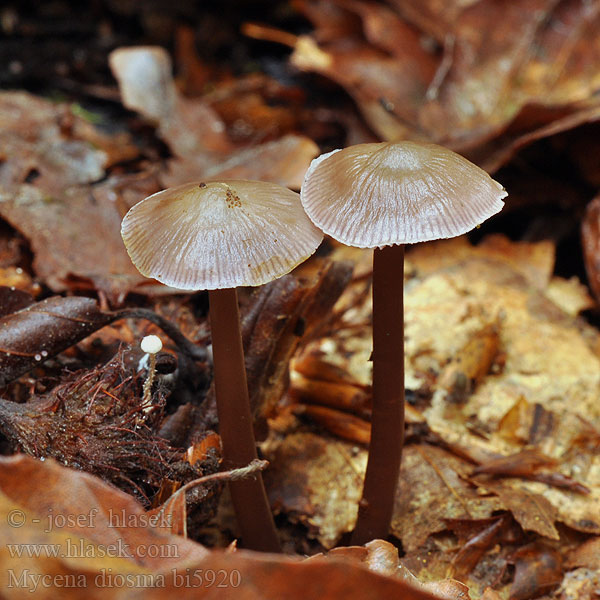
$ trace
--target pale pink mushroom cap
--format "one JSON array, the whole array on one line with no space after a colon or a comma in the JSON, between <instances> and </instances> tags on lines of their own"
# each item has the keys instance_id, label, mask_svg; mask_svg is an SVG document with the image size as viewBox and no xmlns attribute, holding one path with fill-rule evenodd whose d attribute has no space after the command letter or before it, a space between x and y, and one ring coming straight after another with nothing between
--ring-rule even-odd
<instances>
[{"instance_id":1,"label":"pale pink mushroom cap","mask_svg":"<svg viewBox=\"0 0 600 600\"><path fill-rule=\"evenodd\" d=\"M310 219L327 234L346 245L367 248L419 242L457 236L469 231L502 209L507 191L483 170L455 152L437 145L405 141L397 143L377 143L361 144L328 153L313 160L305 176L301 192L302 203Z\"/></svg>"},{"instance_id":2,"label":"pale pink mushroom cap","mask_svg":"<svg viewBox=\"0 0 600 600\"><path fill-rule=\"evenodd\" d=\"M273 183L228 180L220 182L192 183L161 191L136 204L123 219L121 233L132 262L141 273L175 288L192 290L232 288L240 286L258 286L282 276L313 254L322 239L322 234L306 216L297 193Z\"/></svg>"}]
</instances>

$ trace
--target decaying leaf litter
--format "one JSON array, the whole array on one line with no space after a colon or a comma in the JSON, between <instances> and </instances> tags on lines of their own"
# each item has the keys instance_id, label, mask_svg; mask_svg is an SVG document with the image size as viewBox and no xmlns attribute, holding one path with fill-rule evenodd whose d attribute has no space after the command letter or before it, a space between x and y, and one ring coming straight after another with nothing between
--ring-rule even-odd
<instances>
[{"instance_id":1,"label":"decaying leaf litter","mask_svg":"<svg viewBox=\"0 0 600 600\"><path fill-rule=\"evenodd\" d=\"M98 295L92 311L108 324L83 341L73 332L61 354L42 344L33 370L7 385L2 392L2 447L6 456L18 450L48 461L4 458L3 495L29 515L73 512L63 503L84 486L94 485L95 495L77 508L84 513L98 502L133 512L164 507L177 534L186 520L190 537L224 546L235 537L225 500L214 520L221 482L198 484L184 502L166 502L181 485L214 472L220 455L209 362L193 360L172 341L163 355L153 411L147 416L137 404L145 376L138 368L141 337L161 330L145 319L114 321L108 316L121 306L144 306L169 320L202 349L210 342L205 300L144 280L132 266L120 241L119 224L128 207L163 187L201 178L257 178L298 188L310 160L320 152L358 142L404 138L443 143L493 171L510 193L504 214L470 238L415 247L407 256L405 275L406 311L407 439L390 540L343 551L360 499L370 426L370 255L326 242L318 257L279 281L241 298L251 400L268 467L264 475L287 551L328 556L309 560L264 558L240 549L227 556L178 537L186 556L175 568L239 571L247 597L277 597L303 590L309 578L321 595L359 594L362 585L379 594L405 593L402 581L415 578L441 597L592 598L599 584L600 486L598 458L598 330L593 326L595 302L581 282L585 268L592 294L597 292L597 217L592 200L598 188L598 2L532 2L518 10L486 0L469 3L371 3L341 0L292 3L314 26L297 28L270 14L243 16L246 35L294 47L286 70L296 79L283 83L265 74L223 76L217 63L203 62L187 42L191 28L170 23L178 43L173 83L168 52L157 48L119 49L109 62L120 88L111 80L73 84L75 101L108 98L141 115L128 115L163 140L141 143L127 123L116 135L75 102L56 102L20 90L1 93L3 154L0 166L0 276L4 327L20 309L57 293L72 299ZM80 587L111 587L94 577L102 569L122 574L153 574L156 598L172 590L198 594L192 585L179 586L168 561L144 562L135 553L117 560L32 560L31 572L82 576ZM130 532L68 527L58 532L58 544L91 539L89 557ZM6 525L4 537L16 543L53 543L54 535L35 527L19 530ZM41 507L26 500L39 489L38 481L55 481ZM156 543L156 529L141 528L131 546ZM142 506L85 475L83 469L129 492ZM3 547L4 577L16 562ZM115 598L132 592L113 580ZM585 264L576 241L581 223ZM139 59L149 71L135 79ZM297 72L318 72L322 78L310 80ZM352 101L325 80L345 88ZM31 334L43 344L44 330L38 330ZM363 566L388 576L366 575Z\"/></svg>"}]
</instances>

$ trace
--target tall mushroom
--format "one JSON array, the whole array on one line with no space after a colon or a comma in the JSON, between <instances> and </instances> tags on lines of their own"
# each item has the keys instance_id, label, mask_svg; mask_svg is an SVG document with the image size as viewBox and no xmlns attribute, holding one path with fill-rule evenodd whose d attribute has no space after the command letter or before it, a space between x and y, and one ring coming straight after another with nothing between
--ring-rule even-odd
<instances>
[{"instance_id":1,"label":"tall mushroom","mask_svg":"<svg viewBox=\"0 0 600 600\"><path fill-rule=\"evenodd\" d=\"M404 141L397 143L378 143L362 144L331 152L314 159L305 176L301 191L301 200L310 219L327 234L346 245L374 249L373 264L373 399L371 440L362 498L352 543L360 544L388 535L401 459L404 429L404 358L403 281L404 244L457 236L470 230L502 209L506 190L484 171L456 153L436 145Z\"/></svg>"},{"instance_id":2,"label":"tall mushroom","mask_svg":"<svg viewBox=\"0 0 600 600\"><path fill-rule=\"evenodd\" d=\"M132 261L142 274L176 288L192 290L208 290L214 365L214 378L220 434L222 438L225 468L235 468L248 465L257 455L247 386L236 290L237 286L259 286L284 275L311 255L322 241L322 234L308 219L302 208L298 194L271 182L232 181L192 183L158 192L132 207L122 222L122 237ZM231 494L244 545L255 550L278 551L279 544L260 472L256 477L229 483Z\"/></svg>"}]
</instances>

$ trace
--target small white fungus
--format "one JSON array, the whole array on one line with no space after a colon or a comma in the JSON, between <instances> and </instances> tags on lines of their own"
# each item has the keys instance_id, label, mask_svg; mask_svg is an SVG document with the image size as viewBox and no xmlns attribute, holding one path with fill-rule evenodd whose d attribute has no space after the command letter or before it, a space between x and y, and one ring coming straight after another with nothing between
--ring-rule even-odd
<instances>
[{"instance_id":1,"label":"small white fungus","mask_svg":"<svg viewBox=\"0 0 600 600\"><path fill-rule=\"evenodd\" d=\"M142 350L143 351L150 354L155 354L162 350L162 341L158 336L154 335L150 335L143 338L140 345Z\"/></svg>"}]
</instances>

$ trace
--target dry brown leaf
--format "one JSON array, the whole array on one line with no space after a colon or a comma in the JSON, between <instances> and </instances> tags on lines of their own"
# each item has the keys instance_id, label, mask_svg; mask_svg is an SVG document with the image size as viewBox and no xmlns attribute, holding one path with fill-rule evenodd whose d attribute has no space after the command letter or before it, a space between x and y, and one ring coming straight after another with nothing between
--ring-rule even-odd
<instances>
[{"instance_id":1,"label":"dry brown leaf","mask_svg":"<svg viewBox=\"0 0 600 600\"><path fill-rule=\"evenodd\" d=\"M513 559L515 566L515 578L510 593L510 600L526 600L540 596L558 586L562 580L562 560L559 552L551 547L536 543L521 548L513 554Z\"/></svg>"},{"instance_id":2,"label":"dry brown leaf","mask_svg":"<svg viewBox=\"0 0 600 600\"><path fill-rule=\"evenodd\" d=\"M191 180L212 179L245 179L271 181L290 188L299 189L308 166L313 158L318 155L318 147L313 141L305 137L293 134L288 134L282 138L235 152L216 160L213 155L213 162L209 163L198 155L191 155L184 161L170 161L169 171L162 176L163 183L168 186L178 185Z\"/></svg>"},{"instance_id":3,"label":"dry brown leaf","mask_svg":"<svg viewBox=\"0 0 600 600\"><path fill-rule=\"evenodd\" d=\"M0 168L0 188L11 190L30 180L47 190L49 194L56 194L66 186L88 183L100 180L104 175L104 169L115 161L130 159L139 154L127 136L122 134L111 138L99 133L97 129L78 115L71 104L50 102L23 92L1 92L0 97L0 154L2 161Z\"/></svg>"},{"instance_id":4,"label":"dry brown leaf","mask_svg":"<svg viewBox=\"0 0 600 600\"><path fill-rule=\"evenodd\" d=\"M498 432L501 436L515 444L534 444L548 435L556 427L555 418L552 412L548 411L540 404L532 405L522 396L507 412L501 419L498 424Z\"/></svg>"},{"instance_id":5,"label":"dry brown leaf","mask_svg":"<svg viewBox=\"0 0 600 600\"><path fill-rule=\"evenodd\" d=\"M362 546L340 547L332 549L326 556L330 557L341 558L350 562L358 562L363 564L370 570L389 576L398 578L416 588L433 594L438 598L446 600L466 600L470 598L468 587L459 581L452 579L422 582L410 572L407 568L400 564L397 547L384 540L376 539Z\"/></svg>"},{"instance_id":6,"label":"dry brown leaf","mask_svg":"<svg viewBox=\"0 0 600 600\"><path fill-rule=\"evenodd\" d=\"M271 181L288 187L299 188L304 174L310 162L318 153L318 148L314 142L306 137L290 134L279 139L248 148L237 149L227 137L224 122L203 98L189 99L181 97L176 89L171 73L171 60L165 49L157 47L132 47L117 49L110 54L110 63L113 73L118 80L124 104L128 107L141 113L158 125L158 133L177 157L169 162L169 170L161 176L164 186L173 186L195 180L218 179L245 179Z\"/></svg>"},{"instance_id":7,"label":"dry brown leaf","mask_svg":"<svg viewBox=\"0 0 600 600\"><path fill-rule=\"evenodd\" d=\"M82 537L98 545L118 544L122 551L117 555L141 566L166 572L180 562L202 559L209 552L200 545L170 534L170 525L155 518L156 527L149 527L152 521L142 507L130 496L88 474L64 468L52 459L41 461L22 455L3 457L0 461L0 489L4 497L25 513L16 514L15 518L30 526L35 524L34 533L42 539L46 533L59 533L63 531ZM153 545L175 544L178 550L171 556L154 556L145 550ZM15 543L20 542L20 529L4 518L1 523ZM97 558L103 558L96 554L91 554Z\"/></svg>"},{"instance_id":8,"label":"dry brown leaf","mask_svg":"<svg viewBox=\"0 0 600 600\"><path fill-rule=\"evenodd\" d=\"M0 95L0 131L3 153L0 169L0 215L28 239L33 250L35 271L54 291L61 291L71 287L67 282L69 275L87 279L87 286L101 288L117 304L126 292L142 280L130 263L119 236L121 213L119 209L120 190L117 180L110 180L92 188L87 187L105 176L104 168L110 164L108 152L114 160L130 159L138 154L128 141L117 136L110 138L102 134L92 125L73 113L71 105L53 103L24 93L6 92ZM138 178L134 177L126 182L130 185ZM122 155L116 154L118 146ZM136 196L137 202L144 194Z\"/></svg>"},{"instance_id":9,"label":"dry brown leaf","mask_svg":"<svg viewBox=\"0 0 600 600\"><path fill-rule=\"evenodd\" d=\"M374 540L364 545L368 552L365 560L369 569L376 572L386 575L397 576L399 567L399 560L398 549L392 544L384 540Z\"/></svg>"},{"instance_id":10,"label":"dry brown leaf","mask_svg":"<svg viewBox=\"0 0 600 600\"><path fill-rule=\"evenodd\" d=\"M225 134L225 126L216 113L205 102L188 100L181 97L175 86L172 74L172 63L169 55L164 48L156 46L137 46L115 49L109 56L110 69L118 82L124 106L140 113L158 125L158 133L169 145L174 154L181 158L192 156L207 155L207 160L211 153L218 155L231 151L232 147Z\"/></svg>"},{"instance_id":11,"label":"dry brown leaf","mask_svg":"<svg viewBox=\"0 0 600 600\"><path fill-rule=\"evenodd\" d=\"M237 143L256 143L257 140L266 141L279 138L283 135L297 131L308 125L308 131L319 132L324 124L318 117L311 125L306 122L320 114L312 112L308 107L306 91L273 78L264 73L254 72L244 76L223 80L215 84L212 91L203 97L216 111L225 123L228 136ZM201 89L196 95L203 94Z\"/></svg>"},{"instance_id":12,"label":"dry brown leaf","mask_svg":"<svg viewBox=\"0 0 600 600\"><path fill-rule=\"evenodd\" d=\"M570 552L566 561L566 566L570 568L579 567L583 567L596 570L600 572L600 537L593 537L588 540L571 552Z\"/></svg>"},{"instance_id":13,"label":"dry brown leaf","mask_svg":"<svg viewBox=\"0 0 600 600\"><path fill-rule=\"evenodd\" d=\"M468 586L454 579L448 579L435 582L429 582L422 585L422 589L426 590L433 594L437 597L446 600L468 600L471 598Z\"/></svg>"},{"instance_id":14,"label":"dry brown leaf","mask_svg":"<svg viewBox=\"0 0 600 600\"><path fill-rule=\"evenodd\" d=\"M240 551L209 551L197 543L170 533L165 523L155 523L132 498L86 474L65 468L50 460L42 462L23 456L0 459L0 530L4 544L0 549L0 582L5 598L37 597L46 600L60 598L79 600L94 598L122 599L139 598L197 598L233 597L248 600L300 600L306 597L364 599L365 590L377 597L401 597L407 600L435 600L432 596L395 578L383 576L347 562L324 558L305 561L288 557Z\"/></svg>"},{"instance_id":15,"label":"dry brown leaf","mask_svg":"<svg viewBox=\"0 0 600 600\"><path fill-rule=\"evenodd\" d=\"M544 455L534 448L527 448L515 454L494 458L481 464L473 470L473 474L483 474L517 476L528 476L534 474L540 469L546 467L556 467L559 462L555 459Z\"/></svg>"},{"instance_id":16,"label":"dry brown leaf","mask_svg":"<svg viewBox=\"0 0 600 600\"><path fill-rule=\"evenodd\" d=\"M502 482L485 482L483 485L498 496L503 506L512 513L516 521L527 531L534 531L540 535L550 539L559 540L559 534L555 526L555 522L557 518L557 510L545 497L522 489L517 489Z\"/></svg>"},{"instance_id":17,"label":"dry brown leaf","mask_svg":"<svg viewBox=\"0 0 600 600\"><path fill-rule=\"evenodd\" d=\"M366 121L381 139L427 139L469 154L471 158L491 169L496 169L521 147L537 139L600 118L597 95L600 84L598 28L600 21L599 3L559 2L552 0L532 0L509 6L489 1L411 3L405 0L394 0L393 10L381 3L341 0L334 3L322 0L318 2L297 1L296 5L316 25L313 37L302 36L294 41L280 39L295 46L291 61L299 69L318 72L340 84L356 101ZM335 25L329 24L333 12ZM395 31L403 35L389 35Z\"/></svg>"},{"instance_id":18,"label":"dry brown leaf","mask_svg":"<svg viewBox=\"0 0 600 600\"><path fill-rule=\"evenodd\" d=\"M429 581L442 580L449 577L456 577L462 584L467 586L470 596L475 599L479 598L487 587L491 587L501 592L502 598L507 599L510 581L507 572L508 558L515 548L514 541L520 541L520 537L509 539L503 537L483 554L473 570L463 575L453 574L453 559L459 550L460 545L455 536L448 532L443 532L429 538L425 545L418 550L407 554L401 560L402 564L422 581Z\"/></svg>"},{"instance_id":19,"label":"dry brown leaf","mask_svg":"<svg viewBox=\"0 0 600 600\"><path fill-rule=\"evenodd\" d=\"M549 485L570 490L584 494L590 494L590 489L566 475L556 472L543 471L542 469L556 468L560 464L558 460L544 455L534 448L526 448L512 455L495 457L482 461L480 465L473 470L473 474L486 474L494 476L520 477L545 483Z\"/></svg>"},{"instance_id":20,"label":"dry brown leaf","mask_svg":"<svg viewBox=\"0 0 600 600\"><path fill-rule=\"evenodd\" d=\"M366 597L381 598L401 598L405 600L437 600L434 596L392 577L385 577L360 566L350 565L347 559L317 558L303 561L277 556L243 552L229 554L214 551L205 559L190 565L189 572L194 573L195 568L206 574L212 573L224 575L225 589L218 589L216 585L199 587L177 585L174 579L167 580L164 589L143 589L144 598L166 600L176 593L178 598L185 599L230 597L243 600L304 600L308 598L361 600ZM235 589L229 583L228 577L241 582Z\"/></svg>"},{"instance_id":21,"label":"dry brown leaf","mask_svg":"<svg viewBox=\"0 0 600 600\"><path fill-rule=\"evenodd\" d=\"M309 536L314 537L326 548L332 548L341 535L352 530L355 523L366 464L366 451L351 444L333 439L325 439L312 433L293 433L280 442L270 442L263 450L271 465L264 477L272 506L279 512L285 513L291 521L303 523L308 529Z\"/></svg>"},{"instance_id":22,"label":"dry brown leaf","mask_svg":"<svg viewBox=\"0 0 600 600\"><path fill-rule=\"evenodd\" d=\"M508 515L504 515L499 518L493 520L489 520L487 526L472 536L465 542L452 560L453 576L462 581L474 568L481 558L500 537L509 522Z\"/></svg>"},{"instance_id":23,"label":"dry brown leaf","mask_svg":"<svg viewBox=\"0 0 600 600\"><path fill-rule=\"evenodd\" d=\"M435 65L429 53L422 52L417 61L411 59L409 53L404 61L374 48L360 39L349 43L331 44L321 48L310 37L302 36L297 39L290 60L295 67L304 71L313 71L329 77L347 90L359 106L367 123L381 139L391 140L406 138L427 139L426 133L418 127L416 131L410 124L417 122L419 101L424 99L428 84L435 74ZM412 43L418 47L418 39Z\"/></svg>"},{"instance_id":24,"label":"dry brown leaf","mask_svg":"<svg viewBox=\"0 0 600 600\"><path fill-rule=\"evenodd\" d=\"M423 545L429 535L448 529L444 519L468 518L473 519L486 518L501 507L497 499L479 495L475 487L464 481L461 475L469 470L469 464L449 452L433 446L415 446L411 445L404 448L401 474L392 521L391 530L395 536L402 540L406 551L411 552Z\"/></svg>"},{"instance_id":25,"label":"dry brown leaf","mask_svg":"<svg viewBox=\"0 0 600 600\"><path fill-rule=\"evenodd\" d=\"M519 452L524 443L534 443L542 453L560 461L559 473L583 483L591 490L587 497L531 482L511 482L547 499L558 512L557 518L575 528L592 533L597 531L597 504L600 497L600 462L594 452L574 452L574 441L582 434L583 422L597 426L600 421L596 393L600 363L594 348L599 333L570 317L545 297L543 287L533 290L544 281L541 277L521 278L528 268L522 266L518 275L505 261L499 262L492 253L486 257L484 246L471 253L461 246L454 265L447 254L441 271L427 275L407 293L406 301L409 366L406 373L422 378L427 369L440 370L440 366L462 346L467 335L495 315L502 315L501 343L505 356L503 372L486 377L461 408L459 415L449 413L443 394L436 392L426 415L429 426L453 447L488 453L507 454ZM533 407L531 412L526 407L523 417L515 416L520 425L513 436L506 436L507 429L501 420L515 407L523 403L523 399ZM411 258L419 268L419 254Z\"/></svg>"},{"instance_id":26,"label":"dry brown leaf","mask_svg":"<svg viewBox=\"0 0 600 600\"><path fill-rule=\"evenodd\" d=\"M518 275L522 276L527 283L540 289L545 289L551 280L555 261L555 249L552 241L543 241L535 243L521 242L513 242L503 235L499 234L493 234L483 239L479 245L473 247L464 236L441 242L420 245L415 247L408 256L410 263L417 271L419 278L443 270L460 268L463 262L477 259L501 264L504 267L508 267L513 274L513 285L520 285L514 278Z\"/></svg>"},{"instance_id":27,"label":"dry brown leaf","mask_svg":"<svg viewBox=\"0 0 600 600\"><path fill-rule=\"evenodd\" d=\"M109 314L101 312L96 301L89 298L73 297L69 298L55 297L47 298L38 303L34 303L33 298L27 294L6 288L0 288L9 292L0 295L1 313L7 308L7 314L0 317L0 387L4 387L7 383L39 365L47 358L51 358L104 326L113 320Z\"/></svg>"},{"instance_id":28,"label":"dry brown leaf","mask_svg":"<svg viewBox=\"0 0 600 600\"><path fill-rule=\"evenodd\" d=\"M74 275L92 282L105 291L112 303L117 305L121 303L126 293L134 287L147 281L133 266L126 252L120 237L120 224L122 216L114 202L111 181L92 189L81 186L65 188L60 195L51 196L38 185L23 185L14 191L0 190L0 215L29 239L35 257L33 265L36 272L55 292L78 286L69 282L69 276ZM144 198L141 193L137 199Z\"/></svg>"}]
</instances>

